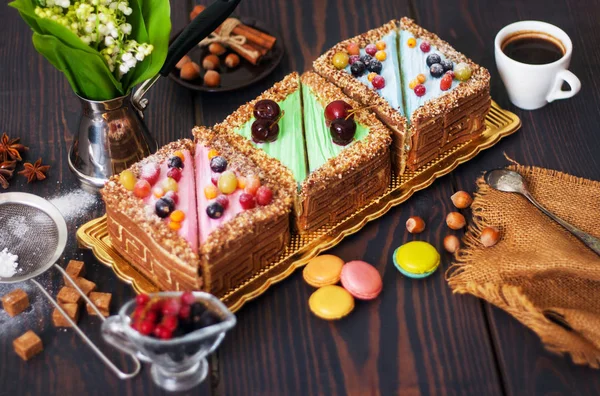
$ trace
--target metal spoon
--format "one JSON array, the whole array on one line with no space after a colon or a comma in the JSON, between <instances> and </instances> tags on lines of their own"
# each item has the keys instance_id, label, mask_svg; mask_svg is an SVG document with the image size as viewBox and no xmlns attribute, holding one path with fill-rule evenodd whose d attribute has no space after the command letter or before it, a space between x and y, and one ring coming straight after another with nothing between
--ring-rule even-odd
<instances>
[{"instance_id":1,"label":"metal spoon","mask_svg":"<svg viewBox=\"0 0 600 396\"><path fill-rule=\"evenodd\" d=\"M527 198L533 205L553 220L562 226L583 242L587 246L598 255L600 255L600 240L577 228L553 214L536 201L527 189L526 182L520 174L516 172L504 169L496 169L486 173L485 178L488 185L497 190L505 192L511 192L520 194Z\"/></svg>"}]
</instances>

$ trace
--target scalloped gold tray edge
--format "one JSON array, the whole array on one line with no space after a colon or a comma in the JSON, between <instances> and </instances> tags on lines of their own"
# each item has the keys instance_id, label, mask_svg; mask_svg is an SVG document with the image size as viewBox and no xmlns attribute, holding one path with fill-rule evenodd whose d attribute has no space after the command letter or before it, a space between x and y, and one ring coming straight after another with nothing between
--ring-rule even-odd
<instances>
[{"instance_id":1,"label":"scalloped gold tray edge","mask_svg":"<svg viewBox=\"0 0 600 396\"><path fill-rule=\"evenodd\" d=\"M286 278L316 255L336 245L345 237L359 231L366 223L382 216L392 208L407 200L416 192L429 186L438 178L449 173L459 165L475 157L480 151L492 147L501 139L517 131L521 126L521 121L514 113L504 110L493 101L491 109L486 118L486 130L476 139L465 143L441 155L435 160L414 172L408 172L400 177L394 175L391 187L379 198L374 200L336 225L327 227L316 232L301 236L293 234L291 244L277 261L226 293L221 299L233 312L237 311L247 302L261 295L272 285ZM106 225L106 215L82 225L77 232L77 239L81 247L90 249L99 261L112 268L118 278L130 284L137 293L151 293L160 290L141 274L112 248Z\"/></svg>"}]
</instances>

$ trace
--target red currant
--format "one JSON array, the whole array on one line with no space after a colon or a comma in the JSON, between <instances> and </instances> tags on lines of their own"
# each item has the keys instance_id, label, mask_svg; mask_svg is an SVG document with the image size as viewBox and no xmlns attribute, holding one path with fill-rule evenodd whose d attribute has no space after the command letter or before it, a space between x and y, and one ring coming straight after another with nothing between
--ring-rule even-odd
<instances>
[{"instance_id":1,"label":"red currant","mask_svg":"<svg viewBox=\"0 0 600 396\"><path fill-rule=\"evenodd\" d=\"M414 94L415 92L416 96L421 97L425 95L426 91L426 89L424 85L422 84L417 84L414 89Z\"/></svg>"},{"instance_id":2,"label":"red currant","mask_svg":"<svg viewBox=\"0 0 600 396\"><path fill-rule=\"evenodd\" d=\"M430 44L426 41L424 41L420 44L420 48L424 53L428 53L429 52L431 48Z\"/></svg>"},{"instance_id":3,"label":"red currant","mask_svg":"<svg viewBox=\"0 0 600 396\"><path fill-rule=\"evenodd\" d=\"M145 315L144 320L152 323L156 323L158 316L156 312L154 311L147 311Z\"/></svg>"},{"instance_id":4,"label":"red currant","mask_svg":"<svg viewBox=\"0 0 600 396\"><path fill-rule=\"evenodd\" d=\"M175 331L176 330L178 325L178 321L177 316L168 316L164 317L161 323L165 328L171 332Z\"/></svg>"},{"instance_id":5,"label":"red currant","mask_svg":"<svg viewBox=\"0 0 600 396\"><path fill-rule=\"evenodd\" d=\"M375 89L383 89L385 86L385 81L384 77L378 75L374 77L372 81L372 84Z\"/></svg>"},{"instance_id":6,"label":"red currant","mask_svg":"<svg viewBox=\"0 0 600 396\"><path fill-rule=\"evenodd\" d=\"M179 168L172 168L168 171L167 176L173 179L177 182L179 182L181 178L182 174L181 169Z\"/></svg>"},{"instance_id":7,"label":"red currant","mask_svg":"<svg viewBox=\"0 0 600 396\"><path fill-rule=\"evenodd\" d=\"M150 301L150 297L146 294L140 294L136 296L136 304L139 306L144 306Z\"/></svg>"},{"instance_id":8,"label":"red currant","mask_svg":"<svg viewBox=\"0 0 600 396\"><path fill-rule=\"evenodd\" d=\"M155 327L153 333L157 338L164 339L164 340L172 338L172 332L168 330L165 326L159 324L159 325Z\"/></svg>"},{"instance_id":9,"label":"red currant","mask_svg":"<svg viewBox=\"0 0 600 396\"><path fill-rule=\"evenodd\" d=\"M185 305L190 305L194 303L195 302L195 298L193 293L189 291L185 292L181 295L181 302Z\"/></svg>"},{"instance_id":10,"label":"red currant","mask_svg":"<svg viewBox=\"0 0 600 396\"><path fill-rule=\"evenodd\" d=\"M163 306L162 309L162 314L165 316L173 316L178 314L181 305L179 301L177 299L173 298L165 301Z\"/></svg>"},{"instance_id":11,"label":"red currant","mask_svg":"<svg viewBox=\"0 0 600 396\"><path fill-rule=\"evenodd\" d=\"M180 309L179 313L179 317L182 319L187 319L190 317L191 311L191 306L189 305L183 305Z\"/></svg>"},{"instance_id":12,"label":"red currant","mask_svg":"<svg viewBox=\"0 0 600 396\"><path fill-rule=\"evenodd\" d=\"M240 204L243 209L248 210L254 208L256 205L256 200L254 196L248 193L242 193L239 198L239 200Z\"/></svg>"},{"instance_id":13,"label":"red currant","mask_svg":"<svg viewBox=\"0 0 600 396\"><path fill-rule=\"evenodd\" d=\"M452 80L451 76L446 75L441 79L440 84L440 88L442 91L446 91L450 88L452 84Z\"/></svg>"},{"instance_id":14,"label":"red currant","mask_svg":"<svg viewBox=\"0 0 600 396\"><path fill-rule=\"evenodd\" d=\"M157 312L161 312L164 304L162 300L158 300L160 301L155 301L150 307L151 310Z\"/></svg>"},{"instance_id":15,"label":"red currant","mask_svg":"<svg viewBox=\"0 0 600 396\"><path fill-rule=\"evenodd\" d=\"M257 203L262 206L263 206L267 205L271 203L273 198L273 193L271 189L269 187L265 186L261 186L257 191L256 198Z\"/></svg>"},{"instance_id":16,"label":"red currant","mask_svg":"<svg viewBox=\"0 0 600 396\"><path fill-rule=\"evenodd\" d=\"M138 319L141 318L144 313L144 306L137 306L134 311L132 316L134 319Z\"/></svg>"},{"instance_id":17,"label":"red currant","mask_svg":"<svg viewBox=\"0 0 600 396\"><path fill-rule=\"evenodd\" d=\"M229 198L225 195L221 195L216 198L216 202L217 202L221 205L224 210L229 206Z\"/></svg>"},{"instance_id":18,"label":"red currant","mask_svg":"<svg viewBox=\"0 0 600 396\"><path fill-rule=\"evenodd\" d=\"M160 174L160 165L155 162L149 162L142 166L140 173L140 179L148 181L150 185L154 185L158 181Z\"/></svg>"},{"instance_id":19,"label":"red currant","mask_svg":"<svg viewBox=\"0 0 600 396\"><path fill-rule=\"evenodd\" d=\"M151 335L155 328L154 323L148 321L144 321L140 324L139 325L137 330L142 334L145 335Z\"/></svg>"},{"instance_id":20,"label":"red currant","mask_svg":"<svg viewBox=\"0 0 600 396\"><path fill-rule=\"evenodd\" d=\"M376 56L375 55L377 51L377 48L375 44L368 44L365 48L365 52L368 54L372 56Z\"/></svg>"},{"instance_id":21,"label":"red currant","mask_svg":"<svg viewBox=\"0 0 600 396\"><path fill-rule=\"evenodd\" d=\"M136 197L141 198L145 198L149 196L151 192L151 187L150 183L146 180L142 179L140 179L135 184L133 192Z\"/></svg>"},{"instance_id":22,"label":"red currant","mask_svg":"<svg viewBox=\"0 0 600 396\"><path fill-rule=\"evenodd\" d=\"M450 76L453 80L455 77L455 75L453 70L449 70L445 72L445 76Z\"/></svg>"}]
</instances>

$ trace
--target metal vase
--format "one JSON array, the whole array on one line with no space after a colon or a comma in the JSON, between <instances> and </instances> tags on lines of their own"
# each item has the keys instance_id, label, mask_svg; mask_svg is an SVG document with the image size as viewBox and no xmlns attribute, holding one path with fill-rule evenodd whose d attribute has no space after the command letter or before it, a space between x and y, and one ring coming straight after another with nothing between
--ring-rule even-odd
<instances>
[{"instance_id":1,"label":"metal vase","mask_svg":"<svg viewBox=\"0 0 600 396\"><path fill-rule=\"evenodd\" d=\"M70 169L76 176L82 188L91 191L97 192L111 176L119 173L157 150L157 143L149 133L144 121L142 112L134 106L130 95L104 101L93 101L80 97L82 112L78 130L69 154L68 161Z\"/></svg>"}]
</instances>

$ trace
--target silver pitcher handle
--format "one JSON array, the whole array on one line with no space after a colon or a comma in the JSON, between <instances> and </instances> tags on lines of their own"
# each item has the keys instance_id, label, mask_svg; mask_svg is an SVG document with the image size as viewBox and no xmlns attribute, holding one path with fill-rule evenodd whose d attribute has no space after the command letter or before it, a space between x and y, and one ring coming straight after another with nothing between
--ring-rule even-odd
<instances>
[{"instance_id":1,"label":"silver pitcher handle","mask_svg":"<svg viewBox=\"0 0 600 396\"><path fill-rule=\"evenodd\" d=\"M143 82L137 90L133 93L131 101L134 107L138 112L142 120L144 116L143 113L146 108L148 104L148 99L143 97L147 92L156 82L162 75L158 74L153 77Z\"/></svg>"}]
</instances>

